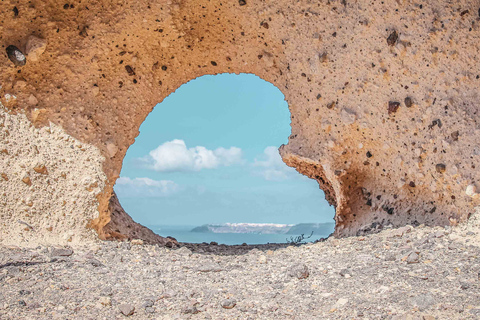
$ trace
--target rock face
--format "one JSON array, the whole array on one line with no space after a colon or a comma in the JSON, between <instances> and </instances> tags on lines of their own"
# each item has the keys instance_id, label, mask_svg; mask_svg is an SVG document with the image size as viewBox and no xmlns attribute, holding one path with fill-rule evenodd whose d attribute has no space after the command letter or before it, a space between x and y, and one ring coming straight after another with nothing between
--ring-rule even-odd
<instances>
[{"instance_id":1,"label":"rock face","mask_svg":"<svg viewBox=\"0 0 480 320\"><path fill-rule=\"evenodd\" d=\"M132 245L136 239L143 239L142 243L155 244L163 245L169 247L173 247L178 245L177 240L162 237L156 234L149 229L133 221L133 219L127 214L125 212L121 206L114 191L110 199L109 210L111 217L110 221L102 228L100 236L105 239L132 240Z\"/></svg>"},{"instance_id":2,"label":"rock face","mask_svg":"<svg viewBox=\"0 0 480 320\"><path fill-rule=\"evenodd\" d=\"M232 73L253 73L275 85L284 93L290 107L292 132L288 144L280 148L284 161L302 173L318 181L329 202L336 207L336 236L345 236L374 231L386 224L455 224L467 218L480 201L476 190L480 175L476 169L480 155L477 138L480 133L477 122L480 68L477 62L479 24L478 7L470 1L416 3L390 0L373 3L365 1L296 2L294 6L289 1L211 1L203 4L193 0L162 2L128 0L116 3L105 1L67 5L51 0L32 2L21 0L0 13L2 47L14 46L23 53L33 37L43 40L37 56L22 65L11 60L5 51L0 57L0 100L10 115L24 113L38 129L53 124L84 146L100 152L105 159L92 185L101 189L95 199L54 220L49 215L49 203L35 217L23 217L34 229L56 220L64 233L71 218L87 222L104 239L121 237L113 226L118 224L109 204L125 153L138 134L138 128L153 107L182 84L205 74ZM73 188L77 182L38 176L48 180L30 192L48 194L50 188ZM19 204L2 199L2 204L11 215L2 219L2 231L25 212L13 208ZM13 194L24 177L10 178L7 172L1 183L7 194ZM90 158L90 164L71 156L76 170L83 171L98 167L99 157ZM0 152L2 163L30 158L25 152L12 153L7 147L7 153ZM14 125L3 129L2 149L10 142L7 131L25 132L33 130ZM64 192L57 200L72 203L72 195ZM26 150L30 141L14 142L19 149ZM93 191L75 189L81 199ZM38 150L41 155L49 155L49 150ZM50 161L59 161L60 157L54 154ZM47 164L48 175L53 174Z\"/></svg>"}]
</instances>

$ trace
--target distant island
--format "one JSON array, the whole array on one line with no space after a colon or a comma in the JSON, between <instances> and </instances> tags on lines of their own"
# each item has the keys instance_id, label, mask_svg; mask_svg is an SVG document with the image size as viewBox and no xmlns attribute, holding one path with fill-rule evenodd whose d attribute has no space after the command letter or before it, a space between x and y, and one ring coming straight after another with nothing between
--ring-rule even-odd
<instances>
[{"instance_id":1,"label":"distant island","mask_svg":"<svg viewBox=\"0 0 480 320\"><path fill-rule=\"evenodd\" d=\"M190 232L207 233L231 233L278 234L300 235L313 233L317 235L328 235L334 231L334 222L331 223L315 223L287 224L259 223L235 223L213 224L207 224L193 228Z\"/></svg>"}]
</instances>

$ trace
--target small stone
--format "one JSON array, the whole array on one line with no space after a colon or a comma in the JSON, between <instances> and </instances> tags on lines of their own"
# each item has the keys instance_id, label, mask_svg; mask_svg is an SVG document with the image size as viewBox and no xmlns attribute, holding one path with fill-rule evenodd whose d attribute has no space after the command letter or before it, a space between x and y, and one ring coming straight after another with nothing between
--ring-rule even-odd
<instances>
[{"instance_id":1,"label":"small stone","mask_svg":"<svg viewBox=\"0 0 480 320\"><path fill-rule=\"evenodd\" d=\"M345 306L348 302L348 299L344 298L340 298L340 300L339 298L333 307L334 309Z\"/></svg>"},{"instance_id":2,"label":"small stone","mask_svg":"<svg viewBox=\"0 0 480 320\"><path fill-rule=\"evenodd\" d=\"M18 98L14 95L9 94L5 94L5 96L4 96L7 103L9 103L11 101L13 102L14 101Z\"/></svg>"},{"instance_id":3,"label":"small stone","mask_svg":"<svg viewBox=\"0 0 480 320\"><path fill-rule=\"evenodd\" d=\"M438 173L444 173L446 170L446 165L441 163L439 164L437 164L435 168Z\"/></svg>"},{"instance_id":4,"label":"small stone","mask_svg":"<svg viewBox=\"0 0 480 320\"><path fill-rule=\"evenodd\" d=\"M26 54L31 61L37 61L40 57L45 51L47 43L45 39L39 38L35 36L31 35L27 40L25 51Z\"/></svg>"},{"instance_id":5,"label":"small stone","mask_svg":"<svg viewBox=\"0 0 480 320\"><path fill-rule=\"evenodd\" d=\"M15 66L22 66L26 64L26 59L25 55L15 46L11 45L6 48L6 52L9 59L13 62Z\"/></svg>"},{"instance_id":6,"label":"small stone","mask_svg":"<svg viewBox=\"0 0 480 320\"><path fill-rule=\"evenodd\" d=\"M476 186L472 184L470 185L468 185L466 189L466 195L472 197L476 195Z\"/></svg>"},{"instance_id":7,"label":"small stone","mask_svg":"<svg viewBox=\"0 0 480 320\"><path fill-rule=\"evenodd\" d=\"M74 253L73 250L66 248L53 248L51 254L51 256L70 256Z\"/></svg>"},{"instance_id":8,"label":"small stone","mask_svg":"<svg viewBox=\"0 0 480 320\"><path fill-rule=\"evenodd\" d=\"M236 305L236 301L233 299L226 299L222 301L221 306L225 309L231 309L235 307Z\"/></svg>"},{"instance_id":9,"label":"small stone","mask_svg":"<svg viewBox=\"0 0 480 320\"><path fill-rule=\"evenodd\" d=\"M342 109L340 116L342 121L343 122L348 125L353 124L356 120L356 115L353 111L346 109Z\"/></svg>"},{"instance_id":10,"label":"small stone","mask_svg":"<svg viewBox=\"0 0 480 320\"><path fill-rule=\"evenodd\" d=\"M385 256L385 261L395 261L396 259L396 258L395 254L389 252L389 254L388 252Z\"/></svg>"},{"instance_id":11,"label":"small stone","mask_svg":"<svg viewBox=\"0 0 480 320\"><path fill-rule=\"evenodd\" d=\"M267 259L265 255L261 255L258 259L258 263L261 264L265 264L267 263Z\"/></svg>"},{"instance_id":12,"label":"small stone","mask_svg":"<svg viewBox=\"0 0 480 320\"><path fill-rule=\"evenodd\" d=\"M441 237L445 236L445 232L440 230L440 231L435 232L433 236L436 238L443 238Z\"/></svg>"},{"instance_id":13,"label":"small stone","mask_svg":"<svg viewBox=\"0 0 480 320\"><path fill-rule=\"evenodd\" d=\"M42 174L48 174L48 173L47 169L45 165L37 165L37 166L33 168L35 172Z\"/></svg>"},{"instance_id":14,"label":"small stone","mask_svg":"<svg viewBox=\"0 0 480 320\"><path fill-rule=\"evenodd\" d=\"M387 40L387 44L390 46L394 46L396 43L398 39L398 34L395 29L388 37Z\"/></svg>"},{"instance_id":15,"label":"small stone","mask_svg":"<svg viewBox=\"0 0 480 320\"><path fill-rule=\"evenodd\" d=\"M392 236L397 237L403 237L404 234L411 232L411 230L408 226L404 226L406 227L403 227L396 229L392 231Z\"/></svg>"},{"instance_id":16,"label":"small stone","mask_svg":"<svg viewBox=\"0 0 480 320\"><path fill-rule=\"evenodd\" d=\"M130 65L126 65L125 68L125 69L127 72L129 76L133 76L136 75L135 71L133 69Z\"/></svg>"},{"instance_id":17,"label":"small stone","mask_svg":"<svg viewBox=\"0 0 480 320\"><path fill-rule=\"evenodd\" d=\"M435 320L435 317L430 315L423 315L423 320Z\"/></svg>"},{"instance_id":18,"label":"small stone","mask_svg":"<svg viewBox=\"0 0 480 320\"><path fill-rule=\"evenodd\" d=\"M103 296L99 298L99 303L104 306L111 306L111 299L112 298Z\"/></svg>"},{"instance_id":19,"label":"small stone","mask_svg":"<svg viewBox=\"0 0 480 320\"><path fill-rule=\"evenodd\" d=\"M146 313L150 313L151 314L155 312L155 309L152 307L146 307L145 310Z\"/></svg>"},{"instance_id":20,"label":"small stone","mask_svg":"<svg viewBox=\"0 0 480 320\"><path fill-rule=\"evenodd\" d=\"M448 249L451 250L457 250L461 248L461 245L459 243L455 242L453 242L453 241L448 244Z\"/></svg>"},{"instance_id":21,"label":"small stone","mask_svg":"<svg viewBox=\"0 0 480 320\"><path fill-rule=\"evenodd\" d=\"M196 305L196 303L190 304L182 308L182 313L187 314L196 314L200 312L197 308Z\"/></svg>"},{"instance_id":22,"label":"small stone","mask_svg":"<svg viewBox=\"0 0 480 320\"><path fill-rule=\"evenodd\" d=\"M117 146L113 143L108 143L106 146L107 152L110 158L114 157L117 154L118 150Z\"/></svg>"},{"instance_id":23,"label":"small stone","mask_svg":"<svg viewBox=\"0 0 480 320\"><path fill-rule=\"evenodd\" d=\"M32 94L31 94L28 99L27 101L30 106L36 106L38 103L38 99Z\"/></svg>"},{"instance_id":24,"label":"small stone","mask_svg":"<svg viewBox=\"0 0 480 320\"><path fill-rule=\"evenodd\" d=\"M239 0L239 5L242 6L246 5L246 0Z\"/></svg>"},{"instance_id":25,"label":"small stone","mask_svg":"<svg viewBox=\"0 0 480 320\"><path fill-rule=\"evenodd\" d=\"M20 306L26 306L26 302L23 300L19 300L18 303Z\"/></svg>"},{"instance_id":26,"label":"small stone","mask_svg":"<svg viewBox=\"0 0 480 320\"><path fill-rule=\"evenodd\" d=\"M433 296L429 293L425 294L422 294L413 298L412 300L412 304L417 307L421 311L427 309L435 303L435 300Z\"/></svg>"},{"instance_id":27,"label":"small stone","mask_svg":"<svg viewBox=\"0 0 480 320\"><path fill-rule=\"evenodd\" d=\"M339 272L340 276L347 278L349 278L352 276L349 274L349 270L348 269L344 269Z\"/></svg>"},{"instance_id":28,"label":"small stone","mask_svg":"<svg viewBox=\"0 0 480 320\"><path fill-rule=\"evenodd\" d=\"M459 135L459 131L455 131L451 133L452 140L454 141L458 141Z\"/></svg>"},{"instance_id":29,"label":"small stone","mask_svg":"<svg viewBox=\"0 0 480 320\"><path fill-rule=\"evenodd\" d=\"M411 252L407 257L408 258L406 260L408 264L418 263L419 261L419 255L415 252Z\"/></svg>"},{"instance_id":30,"label":"small stone","mask_svg":"<svg viewBox=\"0 0 480 320\"><path fill-rule=\"evenodd\" d=\"M144 244L143 240L139 239L133 239L132 241L131 239L131 244L134 245L142 245Z\"/></svg>"},{"instance_id":31,"label":"small stone","mask_svg":"<svg viewBox=\"0 0 480 320\"><path fill-rule=\"evenodd\" d=\"M118 307L119 311L125 316L128 316L133 315L133 314L135 310L134 306L133 306L130 304L120 304Z\"/></svg>"},{"instance_id":32,"label":"small stone","mask_svg":"<svg viewBox=\"0 0 480 320\"><path fill-rule=\"evenodd\" d=\"M389 115L397 112L400 106L400 103L395 101L389 101L388 104L388 113Z\"/></svg>"},{"instance_id":33,"label":"small stone","mask_svg":"<svg viewBox=\"0 0 480 320\"><path fill-rule=\"evenodd\" d=\"M288 274L291 278L292 277L299 279L305 279L309 276L309 272L308 267L304 264L300 265L295 265L289 268Z\"/></svg>"},{"instance_id":34,"label":"small stone","mask_svg":"<svg viewBox=\"0 0 480 320\"><path fill-rule=\"evenodd\" d=\"M131 243L127 241L123 241L121 244L121 248L125 250L131 250Z\"/></svg>"},{"instance_id":35,"label":"small stone","mask_svg":"<svg viewBox=\"0 0 480 320\"><path fill-rule=\"evenodd\" d=\"M406 97L404 100L405 106L408 108L412 107L414 103L413 104L413 99L410 97Z\"/></svg>"},{"instance_id":36,"label":"small stone","mask_svg":"<svg viewBox=\"0 0 480 320\"><path fill-rule=\"evenodd\" d=\"M94 258L90 259L88 259L87 264L91 264L94 267L104 267L105 265L103 264L98 260Z\"/></svg>"},{"instance_id":37,"label":"small stone","mask_svg":"<svg viewBox=\"0 0 480 320\"><path fill-rule=\"evenodd\" d=\"M19 293L21 295L27 295L31 294L31 291L25 290L20 290Z\"/></svg>"},{"instance_id":38,"label":"small stone","mask_svg":"<svg viewBox=\"0 0 480 320\"><path fill-rule=\"evenodd\" d=\"M219 266L215 264L208 264L200 266L197 269L197 271L202 272L218 272L222 271L222 268Z\"/></svg>"},{"instance_id":39,"label":"small stone","mask_svg":"<svg viewBox=\"0 0 480 320\"><path fill-rule=\"evenodd\" d=\"M153 307L154 303L154 301L150 299L147 299L142 305L143 308L152 307Z\"/></svg>"},{"instance_id":40,"label":"small stone","mask_svg":"<svg viewBox=\"0 0 480 320\"><path fill-rule=\"evenodd\" d=\"M460 286L462 290L466 290L470 288L470 284L469 284L465 282L461 282L461 286Z\"/></svg>"}]
</instances>

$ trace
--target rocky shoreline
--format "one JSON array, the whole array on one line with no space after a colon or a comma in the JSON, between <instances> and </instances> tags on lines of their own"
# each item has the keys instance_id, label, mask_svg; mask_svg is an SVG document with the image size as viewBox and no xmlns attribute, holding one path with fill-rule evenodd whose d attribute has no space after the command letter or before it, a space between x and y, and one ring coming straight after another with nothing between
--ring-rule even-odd
<instances>
[{"instance_id":1,"label":"rocky shoreline","mask_svg":"<svg viewBox=\"0 0 480 320\"><path fill-rule=\"evenodd\" d=\"M142 245L137 242L100 242L92 246L23 248L12 246L0 246L0 319L158 319L434 319L480 319L480 266L479 229L474 218L467 224L455 227L407 227L384 230L378 234L340 239L330 238L323 242L294 246L284 244L251 246L233 246L198 244L180 244L180 248L167 248L154 245Z\"/></svg>"}]
</instances>

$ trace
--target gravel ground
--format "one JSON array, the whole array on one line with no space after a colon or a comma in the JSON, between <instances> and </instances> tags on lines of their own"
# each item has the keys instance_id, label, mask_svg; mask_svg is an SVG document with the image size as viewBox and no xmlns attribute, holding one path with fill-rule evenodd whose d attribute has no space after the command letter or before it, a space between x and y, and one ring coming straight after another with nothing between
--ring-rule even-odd
<instances>
[{"instance_id":1,"label":"gravel ground","mask_svg":"<svg viewBox=\"0 0 480 320\"><path fill-rule=\"evenodd\" d=\"M191 245L173 249L127 242L102 242L92 247L58 248L40 246L36 248L0 247L0 319L157 319L434 319L480 319L480 267L479 228L471 224L452 228L406 227L398 229L388 229L374 235L339 239L330 238L324 242L297 246L274 245L253 247L243 246L230 247L218 245Z\"/></svg>"}]
</instances>

